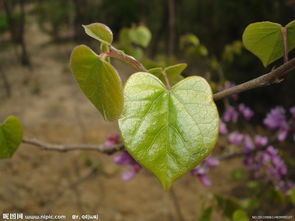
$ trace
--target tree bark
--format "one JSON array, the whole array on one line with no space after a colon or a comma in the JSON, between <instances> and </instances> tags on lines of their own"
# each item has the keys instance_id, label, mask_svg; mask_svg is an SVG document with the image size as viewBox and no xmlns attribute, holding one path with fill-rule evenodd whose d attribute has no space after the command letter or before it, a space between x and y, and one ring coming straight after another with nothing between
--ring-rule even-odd
<instances>
[{"instance_id":1,"label":"tree bark","mask_svg":"<svg viewBox=\"0 0 295 221\"><path fill-rule=\"evenodd\" d=\"M175 16L176 18L175 11L175 0L168 0L168 4L169 20L169 24L168 47L168 55L170 58L174 55L175 45Z\"/></svg>"},{"instance_id":2,"label":"tree bark","mask_svg":"<svg viewBox=\"0 0 295 221\"><path fill-rule=\"evenodd\" d=\"M25 1L23 0L19 0L20 8L20 21L19 34L21 50L21 61L22 65L27 66L31 66L31 64L29 56L27 51L25 39L24 40L25 34L25 18L26 20L25 11Z\"/></svg>"}]
</instances>

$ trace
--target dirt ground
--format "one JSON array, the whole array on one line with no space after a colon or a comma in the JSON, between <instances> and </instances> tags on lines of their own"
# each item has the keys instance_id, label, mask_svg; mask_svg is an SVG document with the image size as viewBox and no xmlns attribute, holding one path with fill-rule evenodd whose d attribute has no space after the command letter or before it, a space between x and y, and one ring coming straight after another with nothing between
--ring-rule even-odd
<instances>
[{"instance_id":1,"label":"dirt ground","mask_svg":"<svg viewBox=\"0 0 295 221\"><path fill-rule=\"evenodd\" d=\"M200 213L201 206L212 199L214 193L228 193L234 184L230 177L231 170L240 161L232 161L224 163L209 174L214 186L207 188L203 187L196 178L186 175L177 181L173 187L177 198L176 201L171 192L165 192L152 174L145 170L140 172L134 180L127 182L120 181L120 173L127 168L119 167L112 162L112 157L93 152L87 152L79 151L63 153L46 151L36 147L22 144L12 159L0 160L0 212L22 212L28 215L41 214L58 214L67 215L67 220L71 220L71 214L99 214L100 220L109 221L132 221L179 220L175 203L178 202L185 220L196 220ZM47 35L41 33L36 25L31 24L26 36L29 52L33 65L31 69L23 67L17 62L12 45L0 51L1 70L6 74L12 86L12 96L7 98L1 85L0 92L0 121L13 114L19 117L25 126L25 136L37 138L50 143L100 143L104 141L107 135L119 132L116 123L105 122L97 111L81 92L71 75L68 64L69 56L74 44L70 43L56 44L46 44L50 40ZM130 71L122 66L120 69L126 77ZM216 217L215 221L221 219Z\"/></svg>"}]
</instances>

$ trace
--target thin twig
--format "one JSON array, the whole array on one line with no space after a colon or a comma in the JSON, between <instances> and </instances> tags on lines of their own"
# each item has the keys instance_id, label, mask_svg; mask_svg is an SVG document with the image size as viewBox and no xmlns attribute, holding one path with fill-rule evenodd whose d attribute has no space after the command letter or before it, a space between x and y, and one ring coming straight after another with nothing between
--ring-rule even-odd
<instances>
[{"instance_id":1,"label":"thin twig","mask_svg":"<svg viewBox=\"0 0 295 221\"><path fill-rule=\"evenodd\" d=\"M277 143L276 136L272 138L271 138L269 142L265 145L263 146L254 148L248 151L239 151L231 153L222 154L216 157L219 160L224 160L231 159L239 157L244 157L242 156L254 154L258 152L266 150L268 147Z\"/></svg>"},{"instance_id":2,"label":"thin twig","mask_svg":"<svg viewBox=\"0 0 295 221\"><path fill-rule=\"evenodd\" d=\"M108 57L113 57L118 59L130 65L137 71L147 72L147 69L141 63L131 56L128 55L123 52L124 51L119 50L112 46L110 46L110 50L111 51L102 53L99 55L103 58Z\"/></svg>"},{"instance_id":3,"label":"thin twig","mask_svg":"<svg viewBox=\"0 0 295 221\"><path fill-rule=\"evenodd\" d=\"M239 93L256 88L261 87L267 86L275 83L279 83L282 81L282 77L288 73L289 72L295 69L295 58L293 58L293 59L287 62L280 66L276 69L273 70L268 73L256 78L246 82L230 88L219 92L215 94L214 95L213 97L215 101L231 95Z\"/></svg>"},{"instance_id":4,"label":"thin twig","mask_svg":"<svg viewBox=\"0 0 295 221\"><path fill-rule=\"evenodd\" d=\"M185 220L181 210L181 208L177 198L177 196L173 187L171 187L170 190L170 195L175 207L175 208L178 218L179 221L183 221Z\"/></svg>"},{"instance_id":5,"label":"thin twig","mask_svg":"<svg viewBox=\"0 0 295 221\"><path fill-rule=\"evenodd\" d=\"M240 151L231 153L223 154L217 157L215 157L219 160L226 160L235 158L240 157L242 157L246 155L254 154L258 152L263 151L266 149L267 149L268 146L263 146L265 147L256 148L249 151Z\"/></svg>"},{"instance_id":6,"label":"thin twig","mask_svg":"<svg viewBox=\"0 0 295 221\"><path fill-rule=\"evenodd\" d=\"M91 151L95 151L110 154L121 150L124 148L123 144L119 144L111 146L99 145L76 144L69 145L61 144L51 144L40 141L34 138L23 138L22 142L26 144L28 144L40 147L45 150L50 150L63 152L76 150Z\"/></svg>"},{"instance_id":7,"label":"thin twig","mask_svg":"<svg viewBox=\"0 0 295 221\"><path fill-rule=\"evenodd\" d=\"M293 58L293 59L287 62L280 66L276 69L273 70L268 73L256 78L225 90L215 93L213 97L215 101L231 95L239 93L256 88L261 87L267 86L275 83L279 83L282 81L282 77L288 73L289 72L295 69L295 58ZM131 65L135 70L140 71L147 72L147 69L138 61L132 57L127 55L123 52L119 50L112 46L109 52L103 53L100 55L103 56L115 57Z\"/></svg>"},{"instance_id":8,"label":"thin twig","mask_svg":"<svg viewBox=\"0 0 295 221\"><path fill-rule=\"evenodd\" d=\"M215 101L231 95L239 93L256 88L261 87L267 86L272 84L281 82L284 75L291 71L295 69L295 57L293 59L287 62L280 66L276 69L274 69L268 73L238 85L224 90L214 94L213 97ZM140 71L147 72L147 69L138 61L134 58L115 48L115 47L111 46L109 52L102 53L100 56L104 58L106 57L114 57L132 66L136 71Z\"/></svg>"},{"instance_id":9,"label":"thin twig","mask_svg":"<svg viewBox=\"0 0 295 221\"><path fill-rule=\"evenodd\" d=\"M52 209L52 207L56 201L57 201L65 194L67 190L71 190L75 188L79 185L85 181L90 177L95 174L98 170L98 168L96 167L92 167L94 168L89 169L89 171L80 177L76 178L78 179L76 180L65 188L56 194L52 199L47 202L46 206L47 208L46 213L49 213Z\"/></svg>"}]
</instances>

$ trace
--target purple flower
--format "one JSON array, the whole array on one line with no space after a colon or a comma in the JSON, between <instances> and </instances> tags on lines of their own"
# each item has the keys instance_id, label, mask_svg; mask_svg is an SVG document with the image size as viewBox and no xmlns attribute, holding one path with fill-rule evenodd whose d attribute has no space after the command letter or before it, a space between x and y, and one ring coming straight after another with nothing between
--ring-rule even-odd
<instances>
[{"instance_id":1,"label":"purple flower","mask_svg":"<svg viewBox=\"0 0 295 221\"><path fill-rule=\"evenodd\" d=\"M235 131L235 132L230 133L228 137L228 139L229 143L237 146L240 146L244 138L244 136L245 135L241 134L240 133Z\"/></svg>"},{"instance_id":2,"label":"purple flower","mask_svg":"<svg viewBox=\"0 0 295 221\"><path fill-rule=\"evenodd\" d=\"M142 168L141 165L136 162L130 154L126 151L122 151L122 152L116 155L113 159L114 162L119 165L129 166L129 170L126 171L122 173L121 178L123 181L127 181L132 179L141 169Z\"/></svg>"},{"instance_id":3,"label":"purple flower","mask_svg":"<svg viewBox=\"0 0 295 221\"><path fill-rule=\"evenodd\" d=\"M190 173L194 176L198 177L199 181L205 186L209 186L211 185L211 181L209 179L206 175L208 174L210 166L211 167L215 167L219 165L219 160L210 156L209 156L199 165L191 170Z\"/></svg>"},{"instance_id":4,"label":"purple flower","mask_svg":"<svg viewBox=\"0 0 295 221\"><path fill-rule=\"evenodd\" d=\"M134 178L136 174L140 171L142 167L137 163L136 163L132 165L131 165L129 169L129 170L126 171L122 173L121 178L124 181L128 181Z\"/></svg>"},{"instance_id":5,"label":"purple flower","mask_svg":"<svg viewBox=\"0 0 295 221\"><path fill-rule=\"evenodd\" d=\"M268 142L268 138L263 136L257 135L256 135L254 139L254 143L256 147L262 147L266 145L267 145Z\"/></svg>"},{"instance_id":6,"label":"purple flower","mask_svg":"<svg viewBox=\"0 0 295 221\"><path fill-rule=\"evenodd\" d=\"M224 85L225 86L219 85L218 84L217 89L220 91L231 88L231 87L235 86L235 83L227 81L226 81ZM233 94L230 96L233 100L237 100L238 98L238 94L236 93L237 94Z\"/></svg>"},{"instance_id":7,"label":"purple flower","mask_svg":"<svg viewBox=\"0 0 295 221\"><path fill-rule=\"evenodd\" d=\"M247 152L253 149L254 147L254 145L252 139L251 140L250 136L246 135L244 138L244 143L243 148L244 146L244 151Z\"/></svg>"},{"instance_id":8,"label":"purple flower","mask_svg":"<svg viewBox=\"0 0 295 221\"><path fill-rule=\"evenodd\" d=\"M134 178L136 174L135 170L131 167L130 169L126 171L121 174L121 179L124 181L128 181Z\"/></svg>"},{"instance_id":9,"label":"purple flower","mask_svg":"<svg viewBox=\"0 0 295 221\"><path fill-rule=\"evenodd\" d=\"M262 152L247 154L243 162L245 166L248 171L252 171L255 178L263 178L269 181L272 181L274 185L275 185L282 190L283 190L283 185L281 182L284 177L287 173L287 168L285 163L279 155L278 151L272 146L268 146L266 150ZM262 143L266 144L267 143L264 138L260 140L264 140Z\"/></svg>"},{"instance_id":10,"label":"purple flower","mask_svg":"<svg viewBox=\"0 0 295 221\"><path fill-rule=\"evenodd\" d=\"M295 106L294 106L289 109L289 110L291 114L293 119L295 119Z\"/></svg>"},{"instance_id":11,"label":"purple flower","mask_svg":"<svg viewBox=\"0 0 295 221\"><path fill-rule=\"evenodd\" d=\"M279 153L278 152L273 146L269 146L268 148L267 146L266 152L271 156L275 156Z\"/></svg>"},{"instance_id":12,"label":"purple flower","mask_svg":"<svg viewBox=\"0 0 295 221\"><path fill-rule=\"evenodd\" d=\"M114 134L116 135L109 135L107 136L107 140L105 141L103 145L107 146L108 147L113 146L120 143L120 135L118 134Z\"/></svg>"},{"instance_id":13,"label":"purple flower","mask_svg":"<svg viewBox=\"0 0 295 221\"><path fill-rule=\"evenodd\" d=\"M204 160L204 164L210 167L217 167L219 164L220 163L219 160L210 156L208 157Z\"/></svg>"},{"instance_id":14,"label":"purple flower","mask_svg":"<svg viewBox=\"0 0 295 221\"><path fill-rule=\"evenodd\" d=\"M191 174L195 176L204 175L205 175L209 172L209 168L204 165L201 164L191 170Z\"/></svg>"},{"instance_id":15,"label":"purple flower","mask_svg":"<svg viewBox=\"0 0 295 221\"><path fill-rule=\"evenodd\" d=\"M232 82L227 81L225 84L224 89L228 89L235 86L236 84ZM237 100L238 98L238 94L233 94L230 96L233 100Z\"/></svg>"},{"instance_id":16,"label":"purple flower","mask_svg":"<svg viewBox=\"0 0 295 221\"><path fill-rule=\"evenodd\" d=\"M287 180L281 180L277 185L278 188L284 192L287 193L287 192L295 187L295 183L291 182L293 181Z\"/></svg>"},{"instance_id":17,"label":"purple flower","mask_svg":"<svg viewBox=\"0 0 295 221\"><path fill-rule=\"evenodd\" d=\"M206 187L211 185L211 182L207 176L206 176L209 171L209 168L207 166L200 164L202 165L199 165L193 169L191 170L191 174L194 176L198 177L199 181L205 186L206 186Z\"/></svg>"},{"instance_id":18,"label":"purple flower","mask_svg":"<svg viewBox=\"0 0 295 221\"><path fill-rule=\"evenodd\" d=\"M225 110L225 112L223 114L223 119L225 122L229 122L231 121L235 123L237 122L239 114L235 109L234 107L230 106Z\"/></svg>"},{"instance_id":19,"label":"purple flower","mask_svg":"<svg viewBox=\"0 0 295 221\"><path fill-rule=\"evenodd\" d=\"M279 129L278 136L278 140L281 141L285 141L289 132L290 129L288 124L286 123Z\"/></svg>"},{"instance_id":20,"label":"purple flower","mask_svg":"<svg viewBox=\"0 0 295 221\"><path fill-rule=\"evenodd\" d=\"M199 179L202 184L207 187L210 186L211 186L211 182L209 178L208 177L204 175L201 175L197 177L199 178Z\"/></svg>"},{"instance_id":21,"label":"purple flower","mask_svg":"<svg viewBox=\"0 0 295 221\"><path fill-rule=\"evenodd\" d=\"M228 133L227 127L225 123L222 121L220 121L219 129L219 133L220 135L224 135Z\"/></svg>"},{"instance_id":22,"label":"purple flower","mask_svg":"<svg viewBox=\"0 0 295 221\"><path fill-rule=\"evenodd\" d=\"M269 154L266 152L264 152L260 154L260 161L265 164L266 163L270 162L271 158Z\"/></svg>"},{"instance_id":23,"label":"purple flower","mask_svg":"<svg viewBox=\"0 0 295 221\"><path fill-rule=\"evenodd\" d=\"M122 152L116 155L113 159L114 162L119 165L129 165L134 163L135 162L131 155L126 151L122 151Z\"/></svg>"},{"instance_id":24,"label":"purple flower","mask_svg":"<svg viewBox=\"0 0 295 221\"><path fill-rule=\"evenodd\" d=\"M269 112L264 120L264 124L270 129L277 129L281 127L286 123L285 114L285 109L282 107L276 107Z\"/></svg>"},{"instance_id":25,"label":"purple flower","mask_svg":"<svg viewBox=\"0 0 295 221\"><path fill-rule=\"evenodd\" d=\"M251 109L244 104L243 103L239 105L238 108L238 109L242 115L246 120L249 120L253 117L254 113Z\"/></svg>"}]
</instances>

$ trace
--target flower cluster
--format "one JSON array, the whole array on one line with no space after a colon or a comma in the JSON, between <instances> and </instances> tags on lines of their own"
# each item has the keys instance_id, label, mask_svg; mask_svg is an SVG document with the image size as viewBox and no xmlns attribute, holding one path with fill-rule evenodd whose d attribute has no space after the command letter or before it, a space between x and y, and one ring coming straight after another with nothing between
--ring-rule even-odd
<instances>
[{"instance_id":1,"label":"flower cluster","mask_svg":"<svg viewBox=\"0 0 295 221\"><path fill-rule=\"evenodd\" d=\"M129 170L126 171L122 173L121 178L122 180L127 181L132 179L141 169L142 168L141 165L136 162L130 154L126 151L122 151L113 158L113 160L116 164L129 167ZM120 135L118 134L114 134L116 135L108 135L107 139L104 143L103 145L108 146L112 146L116 145L120 143Z\"/></svg>"},{"instance_id":2,"label":"flower cluster","mask_svg":"<svg viewBox=\"0 0 295 221\"><path fill-rule=\"evenodd\" d=\"M251 108L242 103L237 106L239 107L235 107L230 105L229 104L223 114L222 118L224 122L231 122L236 123L238 120L241 115L244 119L249 120L254 116L254 113Z\"/></svg>"},{"instance_id":3,"label":"flower cluster","mask_svg":"<svg viewBox=\"0 0 295 221\"><path fill-rule=\"evenodd\" d=\"M268 181L272 182L277 188L283 191L287 191L295 185L289 180L284 179L284 177L287 173L287 168L285 163L279 155L277 149L270 145L264 150L266 151L259 151L261 152L247 154L243 162L247 170L253 173L255 178L259 178Z\"/></svg>"},{"instance_id":4,"label":"flower cluster","mask_svg":"<svg viewBox=\"0 0 295 221\"><path fill-rule=\"evenodd\" d=\"M279 141L285 141L289 133L294 132L294 130L291 125L294 124L295 116L295 106L290 108L291 120L288 121L286 115L286 110L282 107L279 106L272 109L267 115L263 122L266 127L271 130L276 130L278 131L277 138ZM293 139L295 142L295 132L293 135Z\"/></svg>"},{"instance_id":5,"label":"flower cluster","mask_svg":"<svg viewBox=\"0 0 295 221\"><path fill-rule=\"evenodd\" d=\"M120 135L118 134L114 134L116 135L109 135L108 134L107 139L103 144L105 146L110 147L116 145L120 143Z\"/></svg>"},{"instance_id":6,"label":"flower cluster","mask_svg":"<svg viewBox=\"0 0 295 221\"><path fill-rule=\"evenodd\" d=\"M199 180L204 186L209 186L211 185L211 181L210 180L207 176L208 172L209 172L210 168L217 167L219 164L219 160L210 156L209 156L199 165L193 169L192 169L190 173L194 176L196 176Z\"/></svg>"},{"instance_id":7,"label":"flower cluster","mask_svg":"<svg viewBox=\"0 0 295 221\"><path fill-rule=\"evenodd\" d=\"M142 168L140 164L136 162L130 154L126 151L122 151L122 152L116 155L113 159L115 163L119 165L128 166L129 168L130 169L122 173L121 178L122 180L126 181L130 180L135 177L135 176L141 169Z\"/></svg>"},{"instance_id":8,"label":"flower cluster","mask_svg":"<svg viewBox=\"0 0 295 221\"><path fill-rule=\"evenodd\" d=\"M295 185L290 180L284 180L287 172L287 168L285 163L280 157L278 152L270 142L267 137L257 135L252 138L250 135L241 133L237 131L229 131L228 123L236 124L240 118L249 121L254 115L253 110L242 103L237 105L237 97L232 97L228 102L222 116L222 120L220 124L219 131L219 135L227 135L227 140L229 144L242 148L242 151L245 152L245 156L243 160L243 164L248 171L254 174L254 177L270 181L278 188L284 191L286 191ZM290 117L288 121L288 112L282 107L276 107L270 110L263 121L263 125L268 129L272 131L276 130L277 132L276 137L277 143L286 140L290 134L293 134L293 138L295 142L295 106L289 109ZM234 84L228 83L225 85L232 85ZM206 171L203 169L201 172Z\"/></svg>"}]
</instances>

